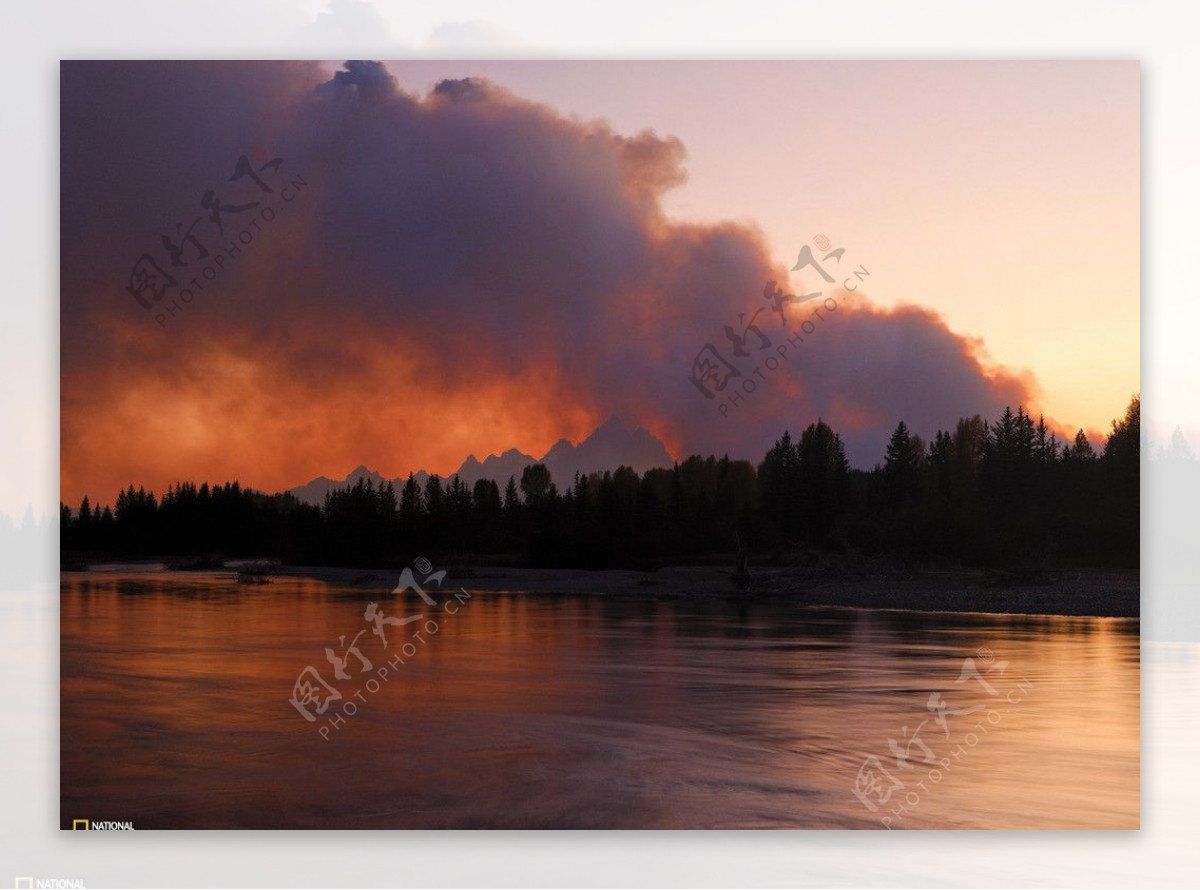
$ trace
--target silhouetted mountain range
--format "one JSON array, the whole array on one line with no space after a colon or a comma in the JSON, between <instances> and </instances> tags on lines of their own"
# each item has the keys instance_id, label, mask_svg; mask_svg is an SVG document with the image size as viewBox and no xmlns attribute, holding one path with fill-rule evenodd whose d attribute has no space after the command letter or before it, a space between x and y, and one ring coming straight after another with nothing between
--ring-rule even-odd
<instances>
[{"instance_id":1,"label":"silhouetted mountain range","mask_svg":"<svg viewBox=\"0 0 1200 890\"><path fill-rule=\"evenodd\" d=\"M289 489L289 492L302 502L320 506L324 501L325 495L335 489L353 487L361 479L369 480L377 487L381 484L385 484L388 480L380 474L361 465L349 473L344 479L339 480L321 476L315 478L304 485ZM403 484L404 480L393 480L394 484Z\"/></svg>"},{"instance_id":2,"label":"silhouetted mountain range","mask_svg":"<svg viewBox=\"0 0 1200 890\"><path fill-rule=\"evenodd\" d=\"M570 486L577 472L583 475L628 466L640 474L651 468L673 466L674 460L660 440L642 427L632 430L616 417L612 417L576 446L564 438L555 443L540 459L514 448L497 455L489 455L482 462L473 454L469 455L458 469L445 478L449 479L456 475L470 488L479 479L494 479L502 490L511 476L520 480L523 469L533 464L544 463L550 472L552 481L561 489ZM329 491L355 486L360 479L368 480L376 487L387 484L388 479L365 466L359 466L341 480L321 476L288 491L304 503L320 505ZM426 470L414 472L415 481L423 488L430 475ZM404 486L407 475L390 480L398 492Z\"/></svg>"}]
</instances>

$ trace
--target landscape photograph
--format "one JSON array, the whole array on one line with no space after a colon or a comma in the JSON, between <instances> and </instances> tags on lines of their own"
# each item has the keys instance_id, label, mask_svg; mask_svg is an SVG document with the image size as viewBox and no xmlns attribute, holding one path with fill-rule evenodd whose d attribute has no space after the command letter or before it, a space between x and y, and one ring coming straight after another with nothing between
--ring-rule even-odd
<instances>
[{"instance_id":1,"label":"landscape photograph","mask_svg":"<svg viewBox=\"0 0 1200 890\"><path fill-rule=\"evenodd\" d=\"M1137 62L1065 61L63 61L60 66L60 829L1138 829L1140 825L1140 74Z\"/></svg>"}]
</instances>

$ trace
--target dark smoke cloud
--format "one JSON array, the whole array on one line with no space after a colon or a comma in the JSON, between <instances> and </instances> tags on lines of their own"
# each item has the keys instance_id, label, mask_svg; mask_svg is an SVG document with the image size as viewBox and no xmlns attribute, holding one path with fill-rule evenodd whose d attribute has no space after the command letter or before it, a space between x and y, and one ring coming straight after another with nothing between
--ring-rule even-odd
<instances>
[{"instance_id":1,"label":"dark smoke cloud","mask_svg":"<svg viewBox=\"0 0 1200 890\"><path fill-rule=\"evenodd\" d=\"M965 415L1030 401L1030 380L984 366L980 343L953 334L935 315L918 308L878 311L860 293L838 295L839 306L737 410L723 417L686 379L697 350L743 312L758 307L766 279L787 280L756 231L741 225L688 225L664 218L662 194L685 181L685 148L678 140L653 133L619 134L602 122L580 123L479 79L443 81L425 98L405 91L379 63L353 62L331 77L311 63L67 63L62 70L62 232L63 490L70 501L88 490L102 497L130 479L158 487L177 478L230 478L278 489L365 463L390 476L421 467L445 473L471 451L481 455L511 447L540 454L562 436L577 440L613 413L650 428L677 454L723 452L757 459L786 426L795 431L822 415L845 435L853 463L868 466L881 458L886 435L901 417L925 436ZM134 259L195 210L204 189L228 190L233 161L257 144L284 158L283 174L302 176L308 187L203 295L162 328L121 289ZM763 330L781 343L777 317L762 315Z\"/></svg>"}]
</instances>

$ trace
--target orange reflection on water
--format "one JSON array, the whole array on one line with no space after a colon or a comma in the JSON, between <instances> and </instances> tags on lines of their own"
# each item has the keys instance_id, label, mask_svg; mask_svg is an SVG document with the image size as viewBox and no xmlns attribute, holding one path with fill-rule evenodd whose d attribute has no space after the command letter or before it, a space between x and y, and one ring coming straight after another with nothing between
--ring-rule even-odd
<instances>
[{"instance_id":1,"label":"orange reflection on water","mask_svg":"<svg viewBox=\"0 0 1200 890\"><path fill-rule=\"evenodd\" d=\"M808 608L777 600L755 602L476 593L452 614L424 606L438 627L406 656L402 647L415 627L390 628L387 650L362 619L367 601L378 601L386 614L405 615L422 608L419 600L302 579L276 579L265 587L240 586L221 576L67 574L62 579L62 816L134 821L138 827L473 827L1137 828L1139 810L1139 642L1137 621L1036 616L964 615ZM313 724L288 703L297 675L309 664L334 683L324 650L365 629L358 645L373 667L364 673L351 658L341 700ZM861 766L872 755L902 787L872 811L852 792ZM934 762L901 767L888 746L918 726ZM982 708L938 724L926 705L934 692L956 709ZM969 657L996 695L975 678L957 683Z\"/></svg>"}]
</instances>

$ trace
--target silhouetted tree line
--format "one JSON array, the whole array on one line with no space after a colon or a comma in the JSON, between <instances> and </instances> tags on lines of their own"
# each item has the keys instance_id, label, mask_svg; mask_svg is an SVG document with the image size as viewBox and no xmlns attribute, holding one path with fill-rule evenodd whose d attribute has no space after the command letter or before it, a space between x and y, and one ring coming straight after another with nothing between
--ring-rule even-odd
<instances>
[{"instance_id":1,"label":"silhouetted tree line","mask_svg":"<svg viewBox=\"0 0 1200 890\"><path fill-rule=\"evenodd\" d=\"M279 556L292 563L366 566L397 563L419 554L446 557L476 555L522 560L536 566L652 568L663 563L754 553L758 559L785 559L799 549L855 556L976 565L1137 565L1139 549L1139 491L1140 401L1135 396L1098 454L1080 430L1073 443L1063 443L1019 407L990 423L978 416L964 418L926 443L901 421L888 441L883 462L869 472L850 470L840 436L820 419L794 440L786 430L757 467L746 461L697 456L641 475L626 467L576 478L561 490L543 464L532 465L502 488L490 479L468 486L456 476L445 482L435 474L421 487L411 474L400 490L366 481L329 493L320 507L304 504L289 494L264 495L232 483L216 486L178 483L161 498L131 486L117 496L115 507L93 507L85 496L76 514L61 506L63 553L78 557L130 557L160 555Z\"/></svg>"}]
</instances>

